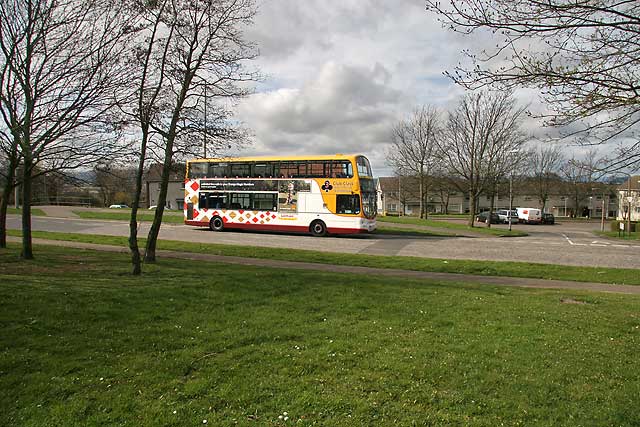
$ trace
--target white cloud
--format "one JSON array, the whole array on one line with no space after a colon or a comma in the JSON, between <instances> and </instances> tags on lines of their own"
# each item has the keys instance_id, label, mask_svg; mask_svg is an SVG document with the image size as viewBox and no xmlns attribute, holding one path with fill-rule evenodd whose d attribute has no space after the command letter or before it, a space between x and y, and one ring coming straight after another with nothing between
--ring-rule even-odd
<instances>
[{"instance_id":1,"label":"white cloud","mask_svg":"<svg viewBox=\"0 0 640 427\"><path fill-rule=\"evenodd\" d=\"M398 116L395 110L402 99L400 92L386 85L389 79L389 73L382 65L376 64L369 69L344 65L328 62L319 69L317 75L297 88L283 88L255 94L240 105L239 112L244 122L251 125L255 134L256 143L249 151L256 154L277 152L295 154L308 153L319 154L360 152L372 157L380 157L377 153L388 140L388 132Z\"/></svg>"},{"instance_id":2,"label":"white cloud","mask_svg":"<svg viewBox=\"0 0 640 427\"><path fill-rule=\"evenodd\" d=\"M446 31L426 9L421 0L345 0L329 3L319 0L265 0L260 3L254 26L248 29L246 37L258 43L261 54L256 63L268 77L265 81L257 85L257 92L238 105L239 119L252 129L255 136L253 145L240 154L251 155L356 152L369 156L376 174L392 174L391 169L386 165L384 153L388 146L391 127L419 104L431 104L444 109L453 108L464 91L442 75L443 71L453 69L462 59L460 52L465 48L474 48L488 42L490 36L482 34L469 38ZM532 131L538 125L528 124Z\"/></svg>"}]
</instances>

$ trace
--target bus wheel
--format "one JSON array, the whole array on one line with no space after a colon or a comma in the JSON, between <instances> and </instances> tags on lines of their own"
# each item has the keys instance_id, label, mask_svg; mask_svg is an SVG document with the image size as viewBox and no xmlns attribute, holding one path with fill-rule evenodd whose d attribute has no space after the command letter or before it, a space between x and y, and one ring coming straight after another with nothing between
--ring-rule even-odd
<instances>
[{"instance_id":1,"label":"bus wheel","mask_svg":"<svg viewBox=\"0 0 640 427\"><path fill-rule=\"evenodd\" d=\"M320 237L325 236L327 232L325 223L320 220L316 220L311 223L310 227L310 231L313 236Z\"/></svg>"},{"instance_id":2,"label":"bus wheel","mask_svg":"<svg viewBox=\"0 0 640 427\"><path fill-rule=\"evenodd\" d=\"M224 228L224 224L223 219L218 216L214 216L211 220L209 224L209 228L213 231L222 231Z\"/></svg>"}]
</instances>

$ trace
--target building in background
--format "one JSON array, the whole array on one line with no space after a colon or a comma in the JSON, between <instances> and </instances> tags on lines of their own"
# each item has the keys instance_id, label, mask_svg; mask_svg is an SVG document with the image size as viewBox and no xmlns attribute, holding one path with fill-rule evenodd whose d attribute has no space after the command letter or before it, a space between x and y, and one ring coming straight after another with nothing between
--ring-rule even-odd
<instances>
[{"instance_id":1,"label":"building in background","mask_svg":"<svg viewBox=\"0 0 640 427\"><path fill-rule=\"evenodd\" d=\"M560 217L582 217L601 218L604 199L605 218L615 218L618 214L618 185L599 182L572 184L559 180L551 186L544 208L544 213L550 213ZM416 177L395 177L378 177L379 189L378 206L380 215L420 215L419 183ZM509 192L513 197L511 207L525 207L542 208L542 204L531 179L525 178L513 181L510 191L509 181L500 182L492 194L483 193L477 199L476 213L489 210L493 201L493 209L509 209ZM434 178L424 203L429 214L464 214L470 211L470 197L460 189L464 185L450 178Z\"/></svg>"},{"instance_id":2,"label":"building in background","mask_svg":"<svg viewBox=\"0 0 640 427\"><path fill-rule=\"evenodd\" d=\"M630 176L621 184L617 187L618 197L618 209L617 220L627 220L627 213L630 212L630 221L640 221L640 175L633 176Z\"/></svg>"},{"instance_id":3,"label":"building in background","mask_svg":"<svg viewBox=\"0 0 640 427\"><path fill-rule=\"evenodd\" d=\"M185 171L185 164L175 164L172 168L169 179L165 208L182 210L184 206L184 193ZM162 170L163 164L155 164L150 166L145 178L145 194L147 202L147 207L157 206L158 196L159 196Z\"/></svg>"}]
</instances>

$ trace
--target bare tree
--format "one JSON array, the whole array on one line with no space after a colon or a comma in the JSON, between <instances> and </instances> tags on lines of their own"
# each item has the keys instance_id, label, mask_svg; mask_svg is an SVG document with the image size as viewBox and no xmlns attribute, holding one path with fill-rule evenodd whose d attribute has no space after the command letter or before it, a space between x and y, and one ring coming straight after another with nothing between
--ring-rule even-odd
<instances>
[{"instance_id":1,"label":"bare tree","mask_svg":"<svg viewBox=\"0 0 640 427\"><path fill-rule=\"evenodd\" d=\"M103 164L95 166L94 171L95 175L95 183L99 190L103 207L113 204L132 204L133 202L130 197L133 192L133 182L134 170L130 168L120 167L109 164Z\"/></svg>"},{"instance_id":2,"label":"bare tree","mask_svg":"<svg viewBox=\"0 0 640 427\"><path fill-rule=\"evenodd\" d=\"M435 176L433 182L433 190L438 194L440 202L441 213L447 214L449 211L450 198L454 195L459 188L454 184L456 184L453 178L445 174L443 170L440 170Z\"/></svg>"},{"instance_id":3,"label":"bare tree","mask_svg":"<svg viewBox=\"0 0 640 427\"><path fill-rule=\"evenodd\" d=\"M586 199L587 195L591 192L591 185L598 170L601 162L599 158L596 150L590 150L582 156L574 156L566 161L560 168L560 172L565 179L568 186L568 191L571 195L573 201L574 209L573 216L582 216L581 208L581 202Z\"/></svg>"},{"instance_id":4,"label":"bare tree","mask_svg":"<svg viewBox=\"0 0 640 427\"><path fill-rule=\"evenodd\" d=\"M389 163L393 165L395 169L404 171L405 175L413 175L419 180L420 218L428 218L427 202L434 171L438 163L439 138L441 138L441 121L440 114L436 108L431 106L423 106L414 111L410 119L401 121L395 125L392 131L392 145L387 155Z\"/></svg>"},{"instance_id":5,"label":"bare tree","mask_svg":"<svg viewBox=\"0 0 640 427\"><path fill-rule=\"evenodd\" d=\"M551 189L559 180L560 168L564 162L564 158L562 150L559 146L551 144L541 144L529 153L529 158L530 174L532 175L535 191L541 205L541 210L544 211Z\"/></svg>"},{"instance_id":6,"label":"bare tree","mask_svg":"<svg viewBox=\"0 0 640 427\"><path fill-rule=\"evenodd\" d=\"M113 105L113 98L127 76L121 68L120 53L124 46L123 39L130 31L131 16L123 16L120 5L110 2L100 3L77 0L0 0L0 58L1 62L0 111L6 130L17 143L22 160L22 258L33 259L31 239L31 211L32 183L37 167L40 172L70 170L110 156L114 147L107 143L115 140L116 130L109 115Z\"/></svg>"},{"instance_id":7,"label":"bare tree","mask_svg":"<svg viewBox=\"0 0 640 427\"><path fill-rule=\"evenodd\" d=\"M475 217L477 200L482 192L493 185L513 167L513 157L512 152L520 150L525 138L519 126L525 109L516 107L515 102L509 93L498 93L480 92L475 94L467 94L460 102L459 106L449 114L444 133L442 154L445 166L455 178L459 178L464 191L469 195L470 209L469 226L473 226Z\"/></svg>"},{"instance_id":8,"label":"bare tree","mask_svg":"<svg viewBox=\"0 0 640 427\"><path fill-rule=\"evenodd\" d=\"M130 227L129 246L132 254L133 274L141 274L141 263L137 240L137 203L140 198L142 172L150 149L155 149L163 166L158 202L153 223L149 232L144 258L145 262L154 262L156 258L156 245L166 201L169 177L175 154L198 151L202 140L215 151L223 145L242 141L246 134L230 125L232 103L250 92L245 82L256 80L258 74L244 70L243 62L255 58L258 54L252 44L244 40L242 29L251 24L255 11L253 0L163 0L155 2L134 1L135 6L145 19L144 36L135 50L134 61L138 70L135 77L136 91L129 107L122 108L133 117L141 131L142 137L136 183L136 199L133 205Z\"/></svg>"},{"instance_id":9,"label":"bare tree","mask_svg":"<svg viewBox=\"0 0 640 427\"><path fill-rule=\"evenodd\" d=\"M635 131L640 120L640 105L638 73L640 69L640 2L625 0L496 0L492 1L482 0L449 1L427 0L427 9L437 14L445 27L463 34L472 35L486 29L497 37L495 48L478 52L470 50L464 52L470 63L447 73L452 79L468 88L476 88L496 84L506 88L527 87L539 89L551 112L546 115L549 124L556 126L575 125L566 135L583 137L585 143L611 141L623 136L631 138L631 144L621 145L617 156L609 160L609 165L617 169L637 165L640 158L640 142Z\"/></svg>"}]
</instances>

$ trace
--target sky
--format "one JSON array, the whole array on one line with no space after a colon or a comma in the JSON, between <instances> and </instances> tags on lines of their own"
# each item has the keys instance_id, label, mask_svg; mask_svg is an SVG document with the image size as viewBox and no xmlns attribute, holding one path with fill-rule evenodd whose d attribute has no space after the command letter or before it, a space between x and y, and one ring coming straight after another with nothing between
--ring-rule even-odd
<instances>
[{"instance_id":1,"label":"sky","mask_svg":"<svg viewBox=\"0 0 640 427\"><path fill-rule=\"evenodd\" d=\"M391 176L394 170L386 162L392 127L399 121L408 117L413 110L423 104L431 104L445 111L454 108L464 91L443 75L443 71L453 69L462 59L461 50L468 48L474 49L491 42L489 36L464 37L443 29L435 16L426 11L423 0L344 0L331 2L315 0L258 0L258 11L254 25L246 31L246 38L257 43L261 54L254 63L266 77L255 86L255 92L238 105L238 118L253 132L253 144L237 154L246 155L362 153L370 159L375 176ZM524 104L536 98L529 93L519 94ZM537 123L527 123L527 128L534 129Z\"/></svg>"}]
</instances>

